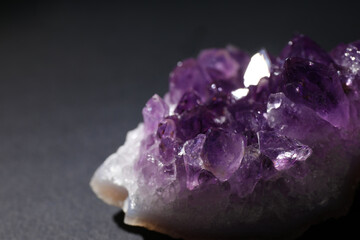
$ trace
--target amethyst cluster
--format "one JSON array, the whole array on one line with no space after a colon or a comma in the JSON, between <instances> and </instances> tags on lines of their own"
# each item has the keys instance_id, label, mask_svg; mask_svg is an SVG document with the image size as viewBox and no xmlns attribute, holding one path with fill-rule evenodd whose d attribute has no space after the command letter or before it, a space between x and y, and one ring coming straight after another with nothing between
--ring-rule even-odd
<instances>
[{"instance_id":1,"label":"amethyst cluster","mask_svg":"<svg viewBox=\"0 0 360 240\"><path fill-rule=\"evenodd\" d=\"M222 182L231 181L233 176L241 178L233 181L241 183L249 179L253 185L261 179L277 172L288 170L298 162L304 161L312 154L312 148L306 144L321 127L350 128L350 101L357 100L360 52L357 47L360 43L339 46L329 55L315 43L305 36L297 36L284 48L279 57L270 57L264 50L251 59L247 54L233 47L203 50L196 59L191 58L179 63L170 76L170 91L163 99L155 94L146 104L142 112L147 136L143 141L142 156L138 163L140 169L149 162L149 158L158 160L162 169L152 169L151 172L163 171L167 174L179 174L173 178L185 176L188 190L192 190L205 181ZM257 149L260 155L257 169L242 163L248 162L253 156L245 153L247 149ZM175 170L185 168L184 176Z\"/></svg>"},{"instance_id":2,"label":"amethyst cluster","mask_svg":"<svg viewBox=\"0 0 360 240\"><path fill-rule=\"evenodd\" d=\"M162 98L155 94L146 104L142 111L144 123L128 134L126 143L99 168L92 179L91 185L100 198L111 204L122 207L126 214L125 223L139 225L187 239L215 239L244 237L283 237L285 233L291 235L298 234L315 219L334 210L333 206L348 192L356 181L355 173L358 168L356 159L359 155L360 79L360 41L338 46L328 53L306 36L298 35L289 42L277 57L270 55L263 49L251 57L246 53L232 46L222 49L209 49L201 51L197 58L192 58L179 62L169 76L169 92Z\"/></svg>"}]
</instances>

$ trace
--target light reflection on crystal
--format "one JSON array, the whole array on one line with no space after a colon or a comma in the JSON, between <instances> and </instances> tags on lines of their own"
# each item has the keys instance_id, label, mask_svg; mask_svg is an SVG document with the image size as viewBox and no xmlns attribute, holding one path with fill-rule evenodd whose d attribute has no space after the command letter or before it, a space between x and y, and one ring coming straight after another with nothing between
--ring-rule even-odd
<instances>
[{"instance_id":1,"label":"light reflection on crystal","mask_svg":"<svg viewBox=\"0 0 360 240\"><path fill-rule=\"evenodd\" d=\"M239 100L247 96L249 92L249 89L247 88L240 88L238 89L237 89L231 92L231 94L234 98L235 100Z\"/></svg>"},{"instance_id":2,"label":"light reflection on crystal","mask_svg":"<svg viewBox=\"0 0 360 240\"><path fill-rule=\"evenodd\" d=\"M261 50L261 51L252 56L244 75L244 87L248 87L252 85L257 85L261 79L262 78L266 77L270 77L270 71L271 63L268 55L266 51L265 50Z\"/></svg>"}]
</instances>

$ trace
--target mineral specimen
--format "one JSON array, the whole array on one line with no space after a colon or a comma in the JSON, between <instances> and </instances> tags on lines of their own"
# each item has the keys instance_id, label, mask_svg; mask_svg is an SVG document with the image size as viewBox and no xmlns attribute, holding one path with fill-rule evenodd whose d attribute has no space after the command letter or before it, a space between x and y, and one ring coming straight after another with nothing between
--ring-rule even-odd
<instances>
[{"instance_id":1,"label":"mineral specimen","mask_svg":"<svg viewBox=\"0 0 360 240\"><path fill-rule=\"evenodd\" d=\"M340 45L328 53L307 37L300 35L290 41L278 57L270 56L264 49L250 57L245 53L232 46L222 49L210 49L202 51L196 59L192 58L179 62L169 77L170 91L162 98L155 94L146 104L142 112L144 121L136 129L129 132L125 143L98 168L91 181L91 186L96 194L107 203L121 207L126 214L124 223L142 226L185 239L236 239L240 237L259 238L272 238L298 235L319 218L336 215L338 203L343 203L357 182L356 173L359 169L358 158L360 154L360 95L360 42Z\"/></svg>"}]
</instances>

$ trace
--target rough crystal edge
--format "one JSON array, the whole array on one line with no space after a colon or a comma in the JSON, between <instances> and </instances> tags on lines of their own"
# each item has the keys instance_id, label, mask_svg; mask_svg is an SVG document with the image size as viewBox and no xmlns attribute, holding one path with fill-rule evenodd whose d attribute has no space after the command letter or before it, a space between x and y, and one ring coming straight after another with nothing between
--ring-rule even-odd
<instances>
[{"instance_id":1,"label":"rough crystal edge","mask_svg":"<svg viewBox=\"0 0 360 240\"><path fill-rule=\"evenodd\" d=\"M174 238L180 238L188 240L211 240L211 236L205 236L201 238L187 234L181 233L173 229L162 224L157 224L156 219L148 219L145 217L133 216L127 213L127 202L136 191L137 187L137 183L134 177L126 182L122 180L124 176L122 172L126 171L129 177L134 176L128 167L133 165L135 161L139 158L139 154L133 154L139 152L141 140L144 134L143 123L133 130L128 132L124 145L119 148L117 152L109 156L106 160L96 171L90 182L91 187L98 197L107 203L121 208L125 213L124 223L129 225L142 227L168 235ZM354 191L360 180L360 175L357 171L360 166L356 161L352 161L355 165L344 184L341 195L342 197L338 202L337 207L332 207L330 211L327 211L320 214L316 218L297 227L295 231L289 232L282 236L275 237L274 239L295 239L301 235L311 226L320 223L329 218L338 218L346 215L354 200ZM258 239L269 239L265 236L257 236ZM234 236L235 237L226 239L238 239L240 236ZM110 166L116 164L116 169ZM121 161L121 166L118 165Z\"/></svg>"},{"instance_id":2,"label":"rough crystal edge","mask_svg":"<svg viewBox=\"0 0 360 240\"><path fill-rule=\"evenodd\" d=\"M316 218L309 222L303 224L297 227L296 231L290 231L281 236L272 236L271 239L296 239L299 237L312 226L320 223L331 218L336 219L340 218L346 215L354 201L354 197L355 193L354 188L356 188L360 181L360 174L355 171L353 171L352 175L357 177L348 179L348 184L343 184L348 187L343 190L342 198L337 208L333 208L332 211L328 211L321 214ZM124 209L122 210L125 212L124 223L133 226L144 227L149 230L154 231L171 236L171 237L176 239L197 240L218 240L218 237L213 238L206 236L202 238L191 236L187 234L182 234L167 227L160 224L155 224L154 219L150 220L145 219L147 218L133 217L129 216ZM259 235L255 237L243 237L240 239L270 239L266 236ZM225 238L228 240L238 240L240 236L235 236L232 238ZM358 166L354 169L359 169L360 166Z\"/></svg>"},{"instance_id":3,"label":"rough crystal edge","mask_svg":"<svg viewBox=\"0 0 360 240\"><path fill-rule=\"evenodd\" d=\"M90 182L91 187L98 197L108 204L122 208L125 212L124 205L126 199L134 194L137 188L137 179L134 177L133 168L134 163L138 160L141 141L144 135L144 126L142 122L135 129L128 132L126 138L125 142L117 151L117 152L109 156L101 166L97 169ZM126 174L126 179L124 176Z\"/></svg>"}]
</instances>

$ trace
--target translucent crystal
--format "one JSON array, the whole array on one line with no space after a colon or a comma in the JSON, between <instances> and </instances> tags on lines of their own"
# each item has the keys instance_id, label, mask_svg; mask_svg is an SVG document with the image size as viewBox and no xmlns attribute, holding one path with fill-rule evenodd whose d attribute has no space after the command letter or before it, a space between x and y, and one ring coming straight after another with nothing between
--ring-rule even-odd
<instances>
[{"instance_id":1,"label":"translucent crystal","mask_svg":"<svg viewBox=\"0 0 360 240\"><path fill-rule=\"evenodd\" d=\"M178 63L177 67L173 71L170 75L169 82L169 87L170 99L172 103L178 103L184 93L190 91L194 91L205 101L207 97L207 93L206 86L210 80L208 76L200 66L195 59L188 59Z\"/></svg>"},{"instance_id":2,"label":"translucent crystal","mask_svg":"<svg viewBox=\"0 0 360 240\"><path fill-rule=\"evenodd\" d=\"M142 111L143 116L144 120L145 130L149 133L151 133L157 130L158 124L164 117L168 115L169 109L169 108L162 98L156 94L146 103L146 104Z\"/></svg>"},{"instance_id":3,"label":"translucent crystal","mask_svg":"<svg viewBox=\"0 0 360 240\"><path fill-rule=\"evenodd\" d=\"M319 45L312 40L306 36L302 35L298 35L293 38L293 39L289 41L287 45L282 51L279 57L283 60L287 59L285 58L298 57L327 65L331 64L333 61L326 51L322 49Z\"/></svg>"},{"instance_id":4,"label":"translucent crystal","mask_svg":"<svg viewBox=\"0 0 360 240\"><path fill-rule=\"evenodd\" d=\"M211 49L207 50L204 50L199 54L198 59L199 63L206 72L210 75L213 80L226 80L231 79L236 77L239 69L239 64L235 59L231 57L230 53L226 50L222 49Z\"/></svg>"},{"instance_id":5,"label":"translucent crystal","mask_svg":"<svg viewBox=\"0 0 360 240\"><path fill-rule=\"evenodd\" d=\"M281 92L270 95L267 105L267 121L270 128L275 129L279 133L285 136L296 139L314 142L319 141L329 133L335 131L332 125L326 121L321 118L315 111L301 104L296 104L289 99ZM322 132L322 136L318 134L319 131Z\"/></svg>"},{"instance_id":6,"label":"translucent crystal","mask_svg":"<svg viewBox=\"0 0 360 240\"><path fill-rule=\"evenodd\" d=\"M284 64L284 69L283 76L285 80L284 92L286 96L294 102L308 106L317 112L321 117L337 127L344 127L348 124L349 118L349 102L342 88L340 79L335 70L331 67L301 58L293 57L286 60Z\"/></svg>"},{"instance_id":7,"label":"translucent crystal","mask_svg":"<svg viewBox=\"0 0 360 240\"><path fill-rule=\"evenodd\" d=\"M201 154L206 137L204 134L200 134L193 139L186 141L183 147L183 151L184 163L186 171L187 180L186 182L188 190L192 190L200 184L199 181L199 176L201 172L204 168L203 160L201 158L200 154Z\"/></svg>"},{"instance_id":8,"label":"translucent crystal","mask_svg":"<svg viewBox=\"0 0 360 240\"><path fill-rule=\"evenodd\" d=\"M348 44L341 44L331 51L331 55L336 63L343 67L338 70L341 75L342 85L346 94L351 97L359 99L360 92L359 94L360 86L360 75L359 77L360 69L360 41Z\"/></svg>"},{"instance_id":9,"label":"translucent crystal","mask_svg":"<svg viewBox=\"0 0 360 240\"><path fill-rule=\"evenodd\" d=\"M278 134L272 131L271 132L263 131L259 131L258 134L259 144L259 148L261 152L272 160L274 164L275 169L279 170L279 171L288 169L293 166L296 161L304 161L310 156L312 152L311 148L307 146L302 144L298 141Z\"/></svg>"},{"instance_id":10,"label":"translucent crystal","mask_svg":"<svg viewBox=\"0 0 360 240\"><path fill-rule=\"evenodd\" d=\"M230 131L226 131L222 129L210 129L207 134L202 153L201 155L203 160L204 168L210 171L216 177L221 181L225 181L229 179L232 175L239 167L244 154L244 141L243 136L237 133Z\"/></svg>"}]
</instances>

